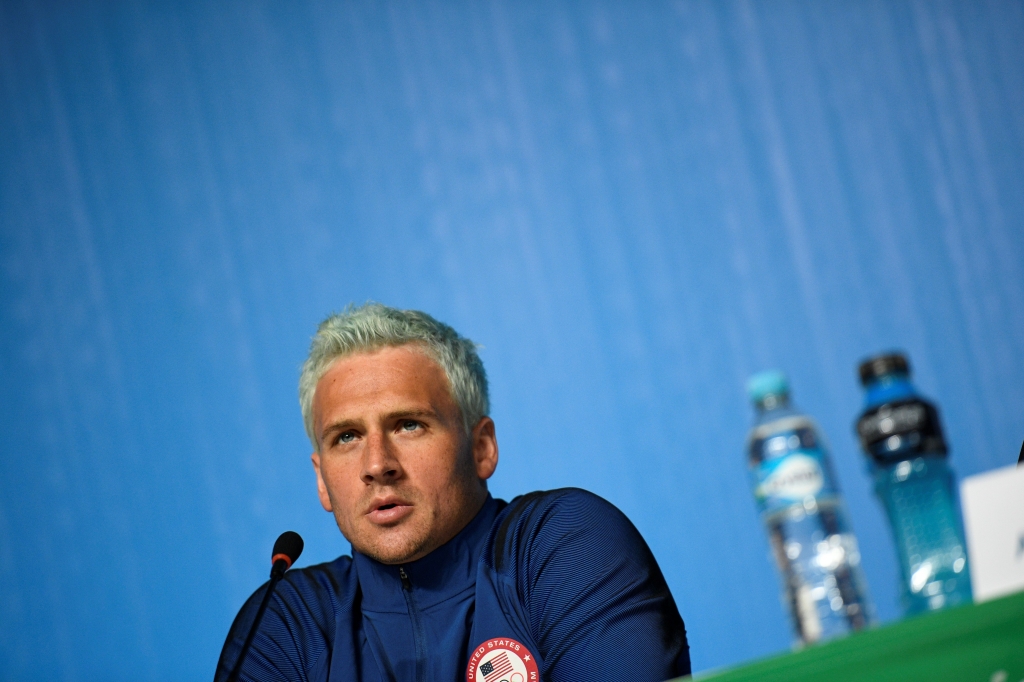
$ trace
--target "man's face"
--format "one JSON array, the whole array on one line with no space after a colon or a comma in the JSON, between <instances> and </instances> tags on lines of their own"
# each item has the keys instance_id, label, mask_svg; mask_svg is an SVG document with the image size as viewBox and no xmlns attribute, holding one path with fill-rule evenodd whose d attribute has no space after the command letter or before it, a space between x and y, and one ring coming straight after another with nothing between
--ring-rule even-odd
<instances>
[{"instance_id":1,"label":"man's face","mask_svg":"<svg viewBox=\"0 0 1024 682\"><path fill-rule=\"evenodd\" d=\"M468 437L464 432L460 410L450 394L448 381L441 367L414 344L349 355L336 361L317 384L313 404L314 428L320 451L312 454L321 504L333 514L342 533L358 551L388 565L418 560L455 536L476 514L486 497L486 482L496 468L498 455L493 422L485 416Z\"/></svg>"}]
</instances>

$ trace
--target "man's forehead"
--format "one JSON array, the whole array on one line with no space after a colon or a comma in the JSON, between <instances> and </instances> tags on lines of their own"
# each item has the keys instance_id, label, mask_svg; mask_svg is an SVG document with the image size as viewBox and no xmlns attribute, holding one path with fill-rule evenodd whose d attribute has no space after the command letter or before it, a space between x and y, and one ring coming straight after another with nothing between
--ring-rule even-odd
<instances>
[{"instance_id":1,"label":"man's forehead","mask_svg":"<svg viewBox=\"0 0 1024 682\"><path fill-rule=\"evenodd\" d=\"M435 400L440 392L450 399L447 378L439 364L417 345L407 344L402 346L392 346L349 354L336 359L318 382L314 398L314 409L330 411L332 407L359 402L366 399L401 396L415 402Z\"/></svg>"}]
</instances>

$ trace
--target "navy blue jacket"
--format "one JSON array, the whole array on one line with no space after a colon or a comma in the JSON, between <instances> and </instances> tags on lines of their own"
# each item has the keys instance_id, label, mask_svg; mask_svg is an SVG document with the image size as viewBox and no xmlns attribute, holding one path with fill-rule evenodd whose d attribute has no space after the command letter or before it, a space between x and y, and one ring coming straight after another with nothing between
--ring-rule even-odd
<instances>
[{"instance_id":1,"label":"navy blue jacket","mask_svg":"<svg viewBox=\"0 0 1024 682\"><path fill-rule=\"evenodd\" d=\"M251 681L368 682L577 682L589 680L656 682L690 673L689 654L683 622L651 551L628 519L611 504L584 490L565 489L519 496L509 504L489 497L480 512L455 538L420 560L401 566L384 565L356 552L329 563L289 571L276 589L244 666L242 679ZM216 681L227 679L266 588L265 584L245 603L232 626L217 666Z\"/></svg>"}]
</instances>

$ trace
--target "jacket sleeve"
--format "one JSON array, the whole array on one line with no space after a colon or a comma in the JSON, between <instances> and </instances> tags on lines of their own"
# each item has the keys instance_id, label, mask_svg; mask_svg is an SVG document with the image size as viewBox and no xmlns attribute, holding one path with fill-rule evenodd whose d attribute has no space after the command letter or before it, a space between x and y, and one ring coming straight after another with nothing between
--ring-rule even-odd
<instances>
[{"instance_id":1,"label":"jacket sleeve","mask_svg":"<svg viewBox=\"0 0 1024 682\"><path fill-rule=\"evenodd\" d=\"M492 560L496 571L512 578L543 662L542 676L546 682L573 682L583 679L630 680L638 682L657 682L690 673L689 651L683 622L658 565L639 532L617 508L597 496L577 488L530 494L512 501L495 531Z\"/></svg>"},{"instance_id":2,"label":"jacket sleeve","mask_svg":"<svg viewBox=\"0 0 1024 682\"><path fill-rule=\"evenodd\" d=\"M306 682L310 671L333 638L333 594L337 593L334 577L324 565L288 572L277 586L257 631L239 678L243 682ZM215 682L225 682L234 667L268 585L264 584L245 603L232 624L220 656L215 675Z\"/></svg>"}]
</instances>

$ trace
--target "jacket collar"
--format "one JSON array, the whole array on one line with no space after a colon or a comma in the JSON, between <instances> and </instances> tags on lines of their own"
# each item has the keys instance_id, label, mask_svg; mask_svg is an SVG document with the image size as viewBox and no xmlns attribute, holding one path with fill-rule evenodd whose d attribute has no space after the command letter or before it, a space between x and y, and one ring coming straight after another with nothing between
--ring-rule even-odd
<instances>
[{"instance_id":1,"label":"jacket collar","mask_svg":"<svg viewBox=\"0 0 1024 682\"><path fill-rule=\"evenodd\" d=\"M362 608L369 611L407 613L407 605L400 569L405 571L419 608L427 608L458 595L475 585L477 564L487 537L498 511L497 502L488 494L483 506L470 523L452 539L423 558L401 566L384 564L353 550L353 561L362 593Z\"/></svg>"}]
</instances>

